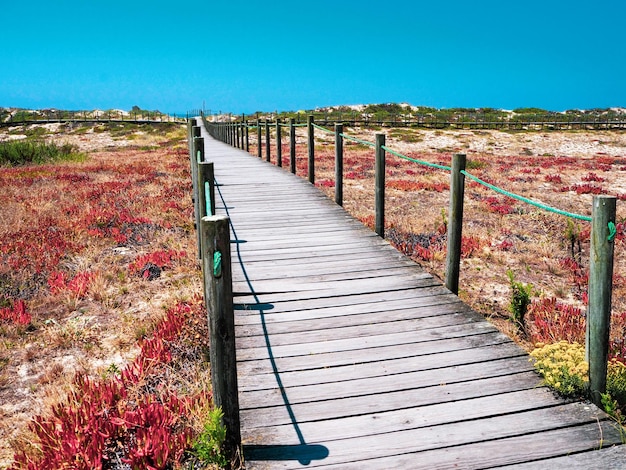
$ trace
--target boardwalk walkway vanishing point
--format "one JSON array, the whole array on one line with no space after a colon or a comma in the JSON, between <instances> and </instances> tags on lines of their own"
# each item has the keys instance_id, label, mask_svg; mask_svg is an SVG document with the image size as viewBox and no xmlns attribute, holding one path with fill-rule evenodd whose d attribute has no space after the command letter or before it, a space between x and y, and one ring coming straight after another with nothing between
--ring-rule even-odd
<instances>
[{"instance_id":1,"label":"boardwalk walkway vanishing point","mask_svg":"<svg viewBox=\"0 0 626 470\"><path fill-rule=\"evenodd\" d=\"M217 213L230 215L241 429L246 469L280 469L320 467L327 469L543 468L626 469L626 449L617 426L592 404L559 400L541 381L524 351L411 261L359 223L307 181L214 139L203 129L205 160L214 162L218 188Z\"/></svg>"}]
</instances>

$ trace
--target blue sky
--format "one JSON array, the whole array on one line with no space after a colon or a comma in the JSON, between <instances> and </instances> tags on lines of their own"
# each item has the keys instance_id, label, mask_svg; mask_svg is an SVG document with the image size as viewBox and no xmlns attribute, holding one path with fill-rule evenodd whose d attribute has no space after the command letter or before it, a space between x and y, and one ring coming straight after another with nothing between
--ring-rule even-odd
<instances>
[{"instance_id":1,"label":"blue sky","mask_svg":"<svg viewBox=\"0 0 626 470\"><path fill-rule=\"evenodd\" d=\"M497 108L538 107L555 111L577 108L626 107L626 50L623 33L626 4L623 0L586 1L536 0L509 2L500 0L394 1L273 1L201 0L196 2L63 0L31 1L0 0L2 39L0 50L0 107L81 109L140 108L178 113L205 105L207 110L240 113L307 109L331 105L399 102L438 107L493 107Z\"/></svg>"}]
</instances>

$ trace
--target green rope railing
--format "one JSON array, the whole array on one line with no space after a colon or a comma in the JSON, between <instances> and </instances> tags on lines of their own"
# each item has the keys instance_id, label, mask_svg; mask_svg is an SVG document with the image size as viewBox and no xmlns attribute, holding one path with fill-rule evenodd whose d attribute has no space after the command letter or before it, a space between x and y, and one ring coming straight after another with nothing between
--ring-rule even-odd
<instances>
[{"instance_id":1,"label":"green rope railing","mask_svg":"<svg viewBox=\"0 0 626 470\"><path fill-rule=\"evenodd\" d=\"M334 134L334 131L327 129L314 123L312 123L312 126L318 129L328 133Z\"/></svg>"},{"instance_id":2,"label":"green rope railing","mask_svg":"<svg viewBox=\"0 0 626 470\"><path fill-rule=\"evenodd\" d=\"M592 222L591 217L573 213L552 207L505 190L482 180L462 169L461 173L476 182L498 193L552 213L583 221ZM380 148L402 159L425 166L446 171L451 171L451 167L412 158L402 154L384 145ZM377 145L368 141L362 140L344 133L338 134L345 139L361 144L372 147ZM616 236L616 229L614 224L609 222L609 242ZM334 131L312 123L313 127L327 133L334 134ZM309 124L293 124L296 127L304 127ZM280 126L288 127L292 124L287 124L279 123ZM247 127L253 129L259 126L255 126L247 125Z\"/></svg>"},{"instance_id":3,"label":"green rope railing","mask_svg":"<svg viewBox=\"0 0 626 470\"><path fill-rule=\"evenodd\" d=\"M349 140L365 145L372 147L376 147L374 143L363 140L347 135L348 134L341 133L340 136L348 140Z\"/></svg>"},{"instance_id":4,"label":"green rope railing","mask_svg":"<svg viewBox=\"0 0 626 470\"><path fill-rule=\"evenodd\" d=\"M461 173L476 182L499 193L512 198L547 211L575 219L589 222L593 221L591 217L577 214L561 210L538 202L510 192L486 182L472 175L463 169Z\"/></svg>"},{"instance_id":5,"label":"green rope railing","mask_svg":"<svg viewBox=\"0 0 626 470\"><path fill-rule=\"evenodd\" d=\"M451 171L451 167L443 165L428 162L415 159L399 153L383 145L381 148L390 153L398 157L421 165L430 167L447 171Z\"/></svg>"}]
</instances>

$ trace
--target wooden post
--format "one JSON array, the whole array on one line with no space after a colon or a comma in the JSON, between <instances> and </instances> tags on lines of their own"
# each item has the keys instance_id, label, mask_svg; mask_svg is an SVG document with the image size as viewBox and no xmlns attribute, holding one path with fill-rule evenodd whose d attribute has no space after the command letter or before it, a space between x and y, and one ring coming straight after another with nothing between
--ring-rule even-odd
<instances>
[{"instance_id":1,"label":"wooden post","mask_svg":"<svg viewBox=\"0 0 626 470\"><path fill-rule=\"evenodd\" d=\"M245 148L246 152L249 152L249 129L248 122L246 119L244 122L245 143Z\"/></svg>"},{"instance_id":2,"label":"wooden post","mask_svg":"<svg viewBox=\"0 0 626 470\"><path fill-rule=\"evenodd\" d=\"M296 145L295 122L295 118L290 118L289 124L290 144L290 169L292 174L296 174Z\"/></svg>"},{"instance_id":3,"label":"wooden post","mask_svg":"<svg viewBox=\"0 0 626 470\"><path fill-rule=\"evenodd\" d=\"M385 145L385 134L376 134L375 139L375 154L376 158L375 165L375 231L380 237L384 238L384 222L385 200L385 150L381 147Z\"/></svg>"},{"instance_id":4,"label":"wooden post","mask_svg":"<svg viewBox=\"0 0 626 470\"><path fill-rule=\"evenodd\" d=\"M226 437L222 450L229 460L237 456L241 443L235 340L234 309L233 305L229 218L225 216L204 217L201 222L202 234L202 267L204 282L204 293L209 327L211 376L214 405L221 408L223 412L223 423L226 428Z\"/></svg>"},{"instance_id":5,"label":"wooden post","mask_svg":"<svg viewBox=\"0 0 626 470\"><path fill-rule=\"evenodd\" d=\"M276 135L277 157L277 165L278 167L282 167L282 149L281 128L279 119L277 117L276 122Z\"/></svg>"},{"instance_id":6,"label":"wooden post","mask_svg":"<svg viewBox=\"0 0 626 470\"><path fill-rule=\"evenodd\" d=\"M315 142L314 137L314 115L307 115L308 147L308 180L311 184L315 184L315 171L314 150L314 146Z\"/></svg>"},{"instance_id":7,"label":"wooden post","mask_svg":"<svg viewBox=\"0 0 626 470\"><path fill-rule=\"evenodd\" d=\"M450 186L450 195L448 225L447 238L447 246L445 280L446 287L453 293L458 295L458 291L460 268L463 211L464 197L464 174L460 172L466 169L466 154L453 154Z\"/></svg>"},{"instance_id":8,"label":"wooden post","mask_svg":"<svg viewBox=\"0 0 626 470\"><path fill-rule=\"evenodd\" d=\"M200 217L203 217L216 215L215 208L215 195L214 172L214 166L213 162L200 161L202 162L198 162L198 191L199 209Z\"/></svg>"},{"instance_id":9,"label":"wooden post","mask_svg":"<svg viewBox=\"0 0 626 470\"><path fill-rule=\"evenodd\" d=\"M614 224L616 213L616 197L602 195L593 197L589 276L586 340L586 356L589 366L589 389L591 398L596 404L601 405L601 394L606 393L606 382L611 309L614 247L614 239L609 240L609 223Z\"/></svg>"},{"instance_id":10,"label":"wooden post","mask_svg":"<svg viewBox=\"0 0 626 470\"><path fill-rule=\"evenodd\" d=\"M267 119L265 122L265 130L266 146L265 151L266 149L266 161L269 162L271 161L270 137L270 133L269 122Z\"/></svg>"},{"instance_id":11,"label":"wooden post","mask_svg":"<svg viewBox=\"0 0 626 470\"><path fill-rule=\"evenodd\" d=\"M342 207L343 203L343 138L341 134L343 133L343 124L335 124L335 202Z\"/></svg>"},{"instance_id":12,"label":"wooden post","mask_svg":"<svg viewBox=\"0 0 626 470\"><path fill-rule=\"evenodd\" d=\"M196 229L198 253L198 259L201 259L200 221L201 219L200 211L199 190L198 165L204 158L204 142L202 137L194 137L193 142L192 171L193 202L194 206L194 224Z\"/></svg>"},{"instance_id":13,"label":"wooden post","mask_svg":"<svg viewBox=\"0 0 626 470\"><path fill-rule=\"evenodd\" d=\"M197 125L195 119L192 119L187 122L188 134L188 146L190 159L191 159L193 152L193 144L194 130L193 128Z\"/></svg>"},{"instance_id":14,"label":"wooden post","mask_svg":"<svg viewBox=\"0 0 626 470\"><path fill-rule=\"evenodd\" d=\"M256 124L257 122L257 155L260 160L262 157L262 142L261 129L261 125L260 120L257 119Z\"/></svg>"}]
</instances>

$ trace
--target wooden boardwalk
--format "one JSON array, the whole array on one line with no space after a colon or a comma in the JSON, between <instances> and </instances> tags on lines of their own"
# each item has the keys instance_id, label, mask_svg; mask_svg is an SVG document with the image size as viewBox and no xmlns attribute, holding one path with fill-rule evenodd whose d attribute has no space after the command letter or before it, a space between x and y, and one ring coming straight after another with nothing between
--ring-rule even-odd
<instances>
[{"instance_id":1,"label":"wooden boardwalk","mask_svg":"<svg viewBox=\"0 0 626 470\"><path fill-rule=\"evenodd\" d=\"M214 161L219 194L216 211L229 213L232 224L232 256L236 318L239 395L246 469L289 469L313 467L352 469L519 468L626 468L626 448L616 427L593 404L564 402L542 386L526 353L411 261L353 218L305 180L209 137L203 129L206 161Z\"/></svg>"}]
</instances>

